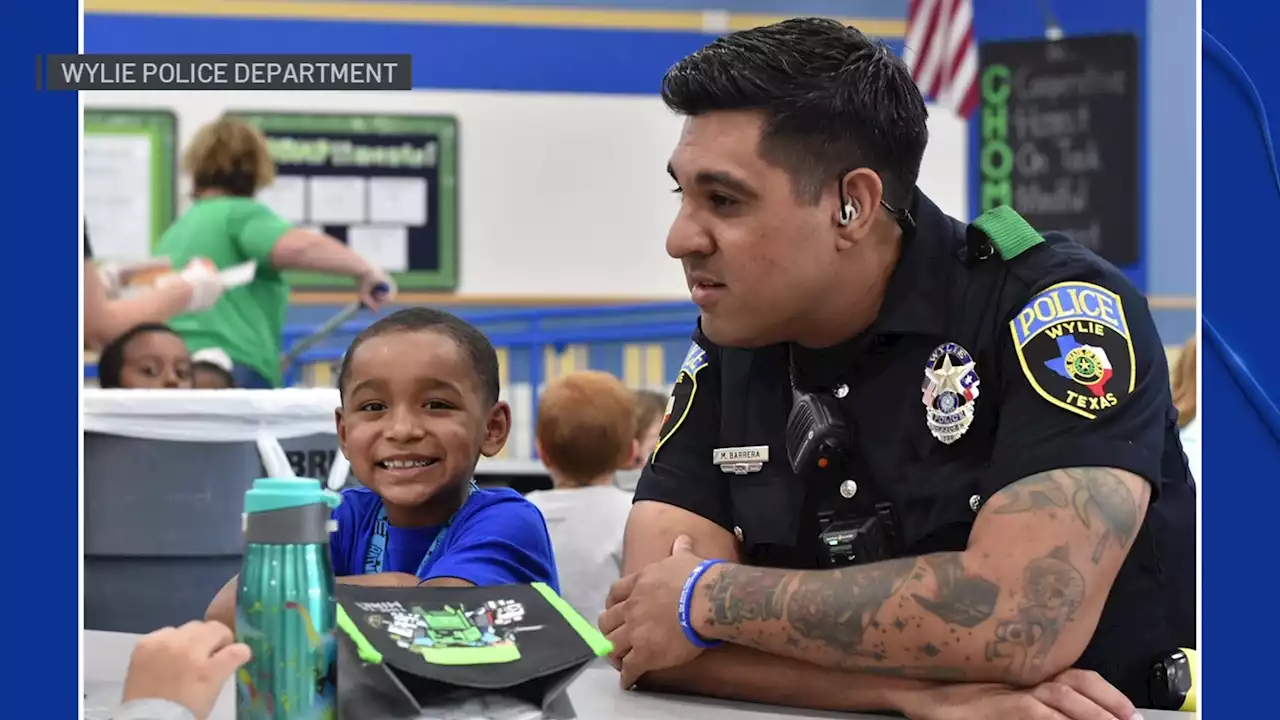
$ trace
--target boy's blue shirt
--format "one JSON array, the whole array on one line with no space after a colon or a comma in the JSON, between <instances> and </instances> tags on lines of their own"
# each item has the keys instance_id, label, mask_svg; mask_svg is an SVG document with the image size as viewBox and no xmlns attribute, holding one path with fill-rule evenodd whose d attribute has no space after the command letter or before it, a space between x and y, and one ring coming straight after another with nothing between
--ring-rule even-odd
<instances>
[{"instance_id":1,"label":"boy's blue shirt","mask_svg":"<svg viewBox=\"0 0 1280 720\"><path fill-rule=\"evenodd\" d=\"M508 488L479 489L471 493L448 527L432 561L418 574L419 565L442 526L419 528L388 528L387 555L383 563L383 571L417 574L420 579L455 578L480 586L542 582L559 592L558 578L550 539L542 513L517 492ZM340 577L364 574L365 559L382 503L381 498L366 487L344 490L342 502L331 514L339 526L330 539L331 555L336 575Z\"/></svg>"}]
</instances>

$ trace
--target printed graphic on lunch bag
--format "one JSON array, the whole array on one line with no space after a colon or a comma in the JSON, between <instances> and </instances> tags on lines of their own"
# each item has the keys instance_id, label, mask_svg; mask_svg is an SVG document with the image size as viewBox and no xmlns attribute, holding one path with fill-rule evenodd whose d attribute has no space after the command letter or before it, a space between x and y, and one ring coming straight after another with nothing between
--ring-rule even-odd
<instances>
[{"instance_id":1,"label":"printed graphic on lunch bag","mask_svg":"<svg viewBox=\"0 0 1280 720\"><path fill-rule=\"evenodd\" d=\"M516 637L519 633L539 630L543 626L524 626L525 607L521 603L511 600L493 600L471 608L451 605L429 607L413 604L407 608L400 602L356 602L355 606L365 615L365 623L376 632L385 632L400 648L422 657L425 662L440 665L470 665L507 663L519 660L521 656Z\"/></svg>"}]
</instances>

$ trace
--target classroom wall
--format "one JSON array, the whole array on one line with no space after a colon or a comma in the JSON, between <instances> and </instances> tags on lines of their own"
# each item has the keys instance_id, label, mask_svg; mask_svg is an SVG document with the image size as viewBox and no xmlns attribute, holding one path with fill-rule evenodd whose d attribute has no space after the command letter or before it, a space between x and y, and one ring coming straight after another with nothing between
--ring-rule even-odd
<instances>
[{"instance_id":1,"label":"classroom wall","mask_svg":"<svg viewBox=\"0 0 1280 720\"><path fill-rule=\"evenodd\" d=\"M231 97L207 92L183 96L87 94L89 104L174 105L184 137L223 105L247 103L249 108L360 109L423 112L455 111L462 120L463 275L460 292L471 294L515 293L520 295L674 297L684 292L659 246L673 209L661 163L678 132L678 121L668 116L654 96L665 67L724 32L788 15L829 14L869 30L901 53L906 0L737 0L710 4L704 0L496 0L481 3L361 2L176 0L162 6L150 0L86 0L85 47L88 52L318 52L404 51L414 55L414 82L423 94L378 97L257 93ZM1194 0L1049 0L1067 34L1126 31L1138 34L1144 52L1145 257L1134 282L1154 295L1188 298L1194 294ZM921 183L947 210L959 216L971 215L969 149L963 125L940 111L933 119L933 140ZM1042 36L1042 3L1023 0L974 0L979 40ZM587 264L612 261L633 271L610 281L603 272L565 272L566 263L532 249L532 242L506 242L517 234ZM514 273L484 267L497 249L521 269ZM1168 330L1178 335L1190 326L1190 304L1182 300L1184 319Z\"/></svg>"},{"instance_id":2,"label":"classroom wall","mask_svg":"<svg viewBox=\"0 0 1280 720\"><path fill-rule=\"evenodd\" d=\"M656 97L659 77L672 62L729 30L787 15L834 15L882 36L893 51L901 52L906 0L737 0L715 3L729 10L708 10L704 0L489 0L485 4L352 1L175 0L161 8L152 0L86 0L85 51L92 52L410 52L414 58L414 93L83 93L90 108L171 108L178 117L180 142L226 110L286 110L355 113L450 113L460 118L461 282L452 306L464 313L481 305L491 310L565 300L688 298L679 268L665 255L662 241L675 206L664 164L681 126ZM1144 119L1147 151L1147 288L1158 295L1155 316L1167 345L1179 344L1194 326L1194 185L1182 177L1194 159L1194 0L1052 0L1068 33L1129 28L1143 37L1147 113ZM506 457L527 457L533 386L568 370L588 365L616 373L632 386L661 387L673 377L688 339L676 337L660 342L544 348L539 376L532 375L527 353L502 348L504 384L521 420ZM959 217L969 217L969 136L966 124L940 110L931 117L931 141L920 184L945 210ZM976 0L979 37L1035 37L1043 32L1037 3L1026 0ZM288 323L314 327L337 309L301 301L292 306Z\"/></svg>"},{"instance_id":3,"label":"classroom wall","mask_svg":"<svg viewBox=\"0 0 1280 720\"><path fill-rule=\"evenodd\" d=\"M668 111L657 96L418 90L410 93L263 92L211 92L189 93L112 91L83 93L86 108L166 108L175 113L183 146L200 126L231 110L416 114L453 114L459 119L460 157L460 293L481 295L628 296L639 298L685 298L688 292L680 268L664 252L665 235L678 203L665 170L666 160L680 133L682 120ZM945 210L962 215L967 205L964 177L967 148L966 125L950 114L935 111L930 122L931 140L920 183Z\"/></svg>"}]
</instances>

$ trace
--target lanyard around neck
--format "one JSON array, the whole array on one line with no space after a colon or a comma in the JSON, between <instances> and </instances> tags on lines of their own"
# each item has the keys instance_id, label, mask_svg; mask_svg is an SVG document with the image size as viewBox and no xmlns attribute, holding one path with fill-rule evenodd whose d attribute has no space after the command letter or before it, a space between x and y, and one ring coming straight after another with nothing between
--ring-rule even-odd
<instances>
[{"instance_id":1,"label":"lanyard around neck","mask_svg":"<svg viewBox=\"0 0 1280 720\"><path fill-rule=\"evenodd\" d=\"M388 522L385 507L380 501L378 516L375 523L374 530L369 542L364 565L364 574L380 573L384 571L388 540ZM452 523L461 509L461 505L450 517L435 537L421 561L415 574L420 579L430 565ZM468 498L479 489L473 480L469 489Z\"/></svg>"}]
</instances>

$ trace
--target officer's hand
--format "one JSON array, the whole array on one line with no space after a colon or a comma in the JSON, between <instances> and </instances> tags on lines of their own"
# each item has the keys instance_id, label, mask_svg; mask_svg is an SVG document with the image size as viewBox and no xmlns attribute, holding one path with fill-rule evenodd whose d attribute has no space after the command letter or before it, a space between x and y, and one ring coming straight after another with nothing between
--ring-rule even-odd
<instances>
[{"instance_id":1,"label":"officer's hand","mask_svg":"<svg viewBox=\"0 0 1280 720\"><path fill-rule=\"evenodd\" d=\"M123 702L144 699L166 699L186 707L198 718L208 717L223 686L230 676L250 659L249 646L235 643L232 631L222 623L193 621L179 628L164 628L142 638L133 652L125 682Z\"/></svg>"},{"instance_id":2,"label":"officer's hand","mask_svg":"<svg viewBox=\"0 0 1280 720\"><path fill-rule=\"evenodd\" d=\"M599 627L615 647L609 661L621 671L621 685L628 690L647 672L684 664L696 658L703 650L690 643L679 626L679 598L685 582L694 568L703 560L693 552L692 540L682 535L675 543L672 556L620 580L611 587L604 613L599 617Z\"/></svg>"},{"instance_id":3,"label":"officer's hand","mask_svg":"<svg viewBox=\"0 0 1280 720\"><path fill-rule=\"evenodd\" d=\"M1071 669L1048 681L1030 689L1018 690L999 685L979 684L962 684L942 686L926 692L918 708L909 708L905 714L912 720L1141 720L1128 698L1095 672Z\"/></svg>"}]
</instances>

